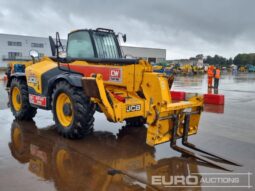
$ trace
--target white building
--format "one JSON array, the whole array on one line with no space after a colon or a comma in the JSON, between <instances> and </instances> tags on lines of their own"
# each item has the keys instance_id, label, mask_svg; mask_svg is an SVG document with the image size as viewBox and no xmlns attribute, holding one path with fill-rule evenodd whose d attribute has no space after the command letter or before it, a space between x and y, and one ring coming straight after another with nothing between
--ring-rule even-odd
<instances>
[{"instance_id":1,"label":"white building","mask_svg":"<svg viewBox=\"0 0 255 191\"><path fill-rule=\"evenodd\" d=\"M204 59L202 54L197 55L196 57L192 57L188 59L171 60L166 61L169 62L171 64L177 64L181 66L188 65L202 67L204 66L203 58Z\"/></svg>"},{"instance_id":2,"label":"white building","mask_svg":"<svg viewBox=\"0 0 255 191\"><path fill-rule=\"evenodd\" d=\"M23 61L30 60L29 51L32 50L37 50L40 56L46 55L51 56L51 51L49 42L48 38L40 37L36 37L20 35L4 34L0 34L0 68L5 68L8 62L13 61ZM166 59L166 50L164 49L147 48L143 47L138 47L122 46L123 53L125 55L137 58L143 58L151 62L158 62ZM66 45L66 40L62 40L63 45Z\"/></svg>"},{"instance_id":3,"label":"white building","mask_svg":"<svg viewBox=\"0 0 255 191\"><path fill-rule=\"evenodd\" d=\"M166 49L149 48L143 47L124 46L123 46L122 45L122 49L124 53L124 55L126 55L128 57L142 58L149 61L154 63L164 61L166 60Z\"/></svg>"}]
</instances>

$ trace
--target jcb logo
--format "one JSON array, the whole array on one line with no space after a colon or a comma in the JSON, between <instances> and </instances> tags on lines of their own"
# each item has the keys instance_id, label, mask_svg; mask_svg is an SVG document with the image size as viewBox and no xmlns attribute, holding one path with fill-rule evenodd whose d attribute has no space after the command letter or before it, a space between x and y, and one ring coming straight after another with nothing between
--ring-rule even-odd
<instances>
[{"instance_id":1,"label":"jcb logo","mask_svg":"<svg viewBox=\"0 0 255 191\"><path fill-rule=\"evenodd\" d=\"M140 111L141 109L141 105L139 104L137 105L131 105L127 106L127 107L126 111L129 112Z\"/></svg>"}]
</instances>

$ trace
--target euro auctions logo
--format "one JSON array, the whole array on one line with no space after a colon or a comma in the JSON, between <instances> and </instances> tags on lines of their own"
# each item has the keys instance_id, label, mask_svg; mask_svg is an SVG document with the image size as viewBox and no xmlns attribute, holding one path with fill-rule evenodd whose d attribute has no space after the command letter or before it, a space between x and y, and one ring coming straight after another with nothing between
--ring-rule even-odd
<instances>
[{"instance_id":1,"label":"euro auctions logo","mask_svg":"<svg viewBox=\"0 0 255 191\"><path fill-rule=\"evenodd\" d=\"M225 188L254 188L251 184L252 173L248 172L249 173L193 173L187 176L177 175L179 176L163 176L155 175L151 177L151 185L155 186L172 187L198 187Z\"/></svg>"},{"instance_id":2,"label":"euro auctions logo","mask_svg":"<svg viewBox=\"0 0 255 191\"><path fill-rule=\"evenodd\" d=\"M190 175L188 176L168 176L170 177L162 176L152 176L151 183L151 184L156 186L156 185L160 186L171 187L190 186L198 186L199 184L200 179L199 176L194 176Z\"/></svg>"}]
</instances>

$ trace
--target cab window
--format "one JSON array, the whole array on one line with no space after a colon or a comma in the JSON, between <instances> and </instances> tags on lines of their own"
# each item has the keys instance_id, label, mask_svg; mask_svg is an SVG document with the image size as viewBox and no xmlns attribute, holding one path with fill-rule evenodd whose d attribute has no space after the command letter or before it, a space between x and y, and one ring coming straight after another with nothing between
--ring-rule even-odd
<instances>
[{"instance_id":1,"label":"cab window","mask_svg":"<svg viewBox=\"0 0 255 191\"><path fill-rule=\"evenodd\" d=\"M110 33L100 32L95 32L94 31L93 36L95 43L96 48L98 55L99 58L110 58L108 59L116 58L120 58L119 51L118 53L118 48L116 43L114 34Z\"/></svg>"},{"instance_id":2,"label":"cab window","mask_svg":"<svg viewBox=\"0 0 255 191\"><path fill-rule=\"evenodd\" d=\"M88 31L79 31L70 34L68 39L67 56L67 57L72 58L94 58L95 56L94 50L93 47L90 36Z\"/></svg>"}]
</instances>

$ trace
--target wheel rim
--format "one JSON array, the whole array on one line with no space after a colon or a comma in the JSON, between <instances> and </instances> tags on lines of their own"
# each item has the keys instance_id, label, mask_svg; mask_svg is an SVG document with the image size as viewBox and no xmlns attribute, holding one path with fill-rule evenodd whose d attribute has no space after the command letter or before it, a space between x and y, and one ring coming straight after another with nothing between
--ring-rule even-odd
<instances>
[{"instance_id":1,"label":"wheel rim","mask_svg":"<svg viewBox=\"0 0 255 191\"><path fill-rule=\"evenodd\" d=\"M71 125L71 124L73 120L73 110L71 101L68 95L64 93L62 93L58 95L56 105L56 111L58 119L58 120L63 127L66 128ZM68 110L70 111L65 111Z\"/></svg>"},{"instance_id":2,"label":"wheel rim","mask_svg":"<svg viewBox=\"0 0 255 191\"><path fill-rule=\"evenodd\" d=\"M56 165L58 173L61 177L62 179L67 180L70 178L71 174L71 158L69 152L68 153L65 149L61 149L57 152L56 159Z\"/></svg>"},{"instance_id":3,"label":"wheel rim","mask_svg":"<svg viewBox=\"0 0 255 191\"><path fill-rule=\"evenodd\" d=\"M12 91L12 104L15 110L16 111L20 111L22 104L21 95L20 91L18 87L14 87Z\"/></svg>"}]
</instances>

